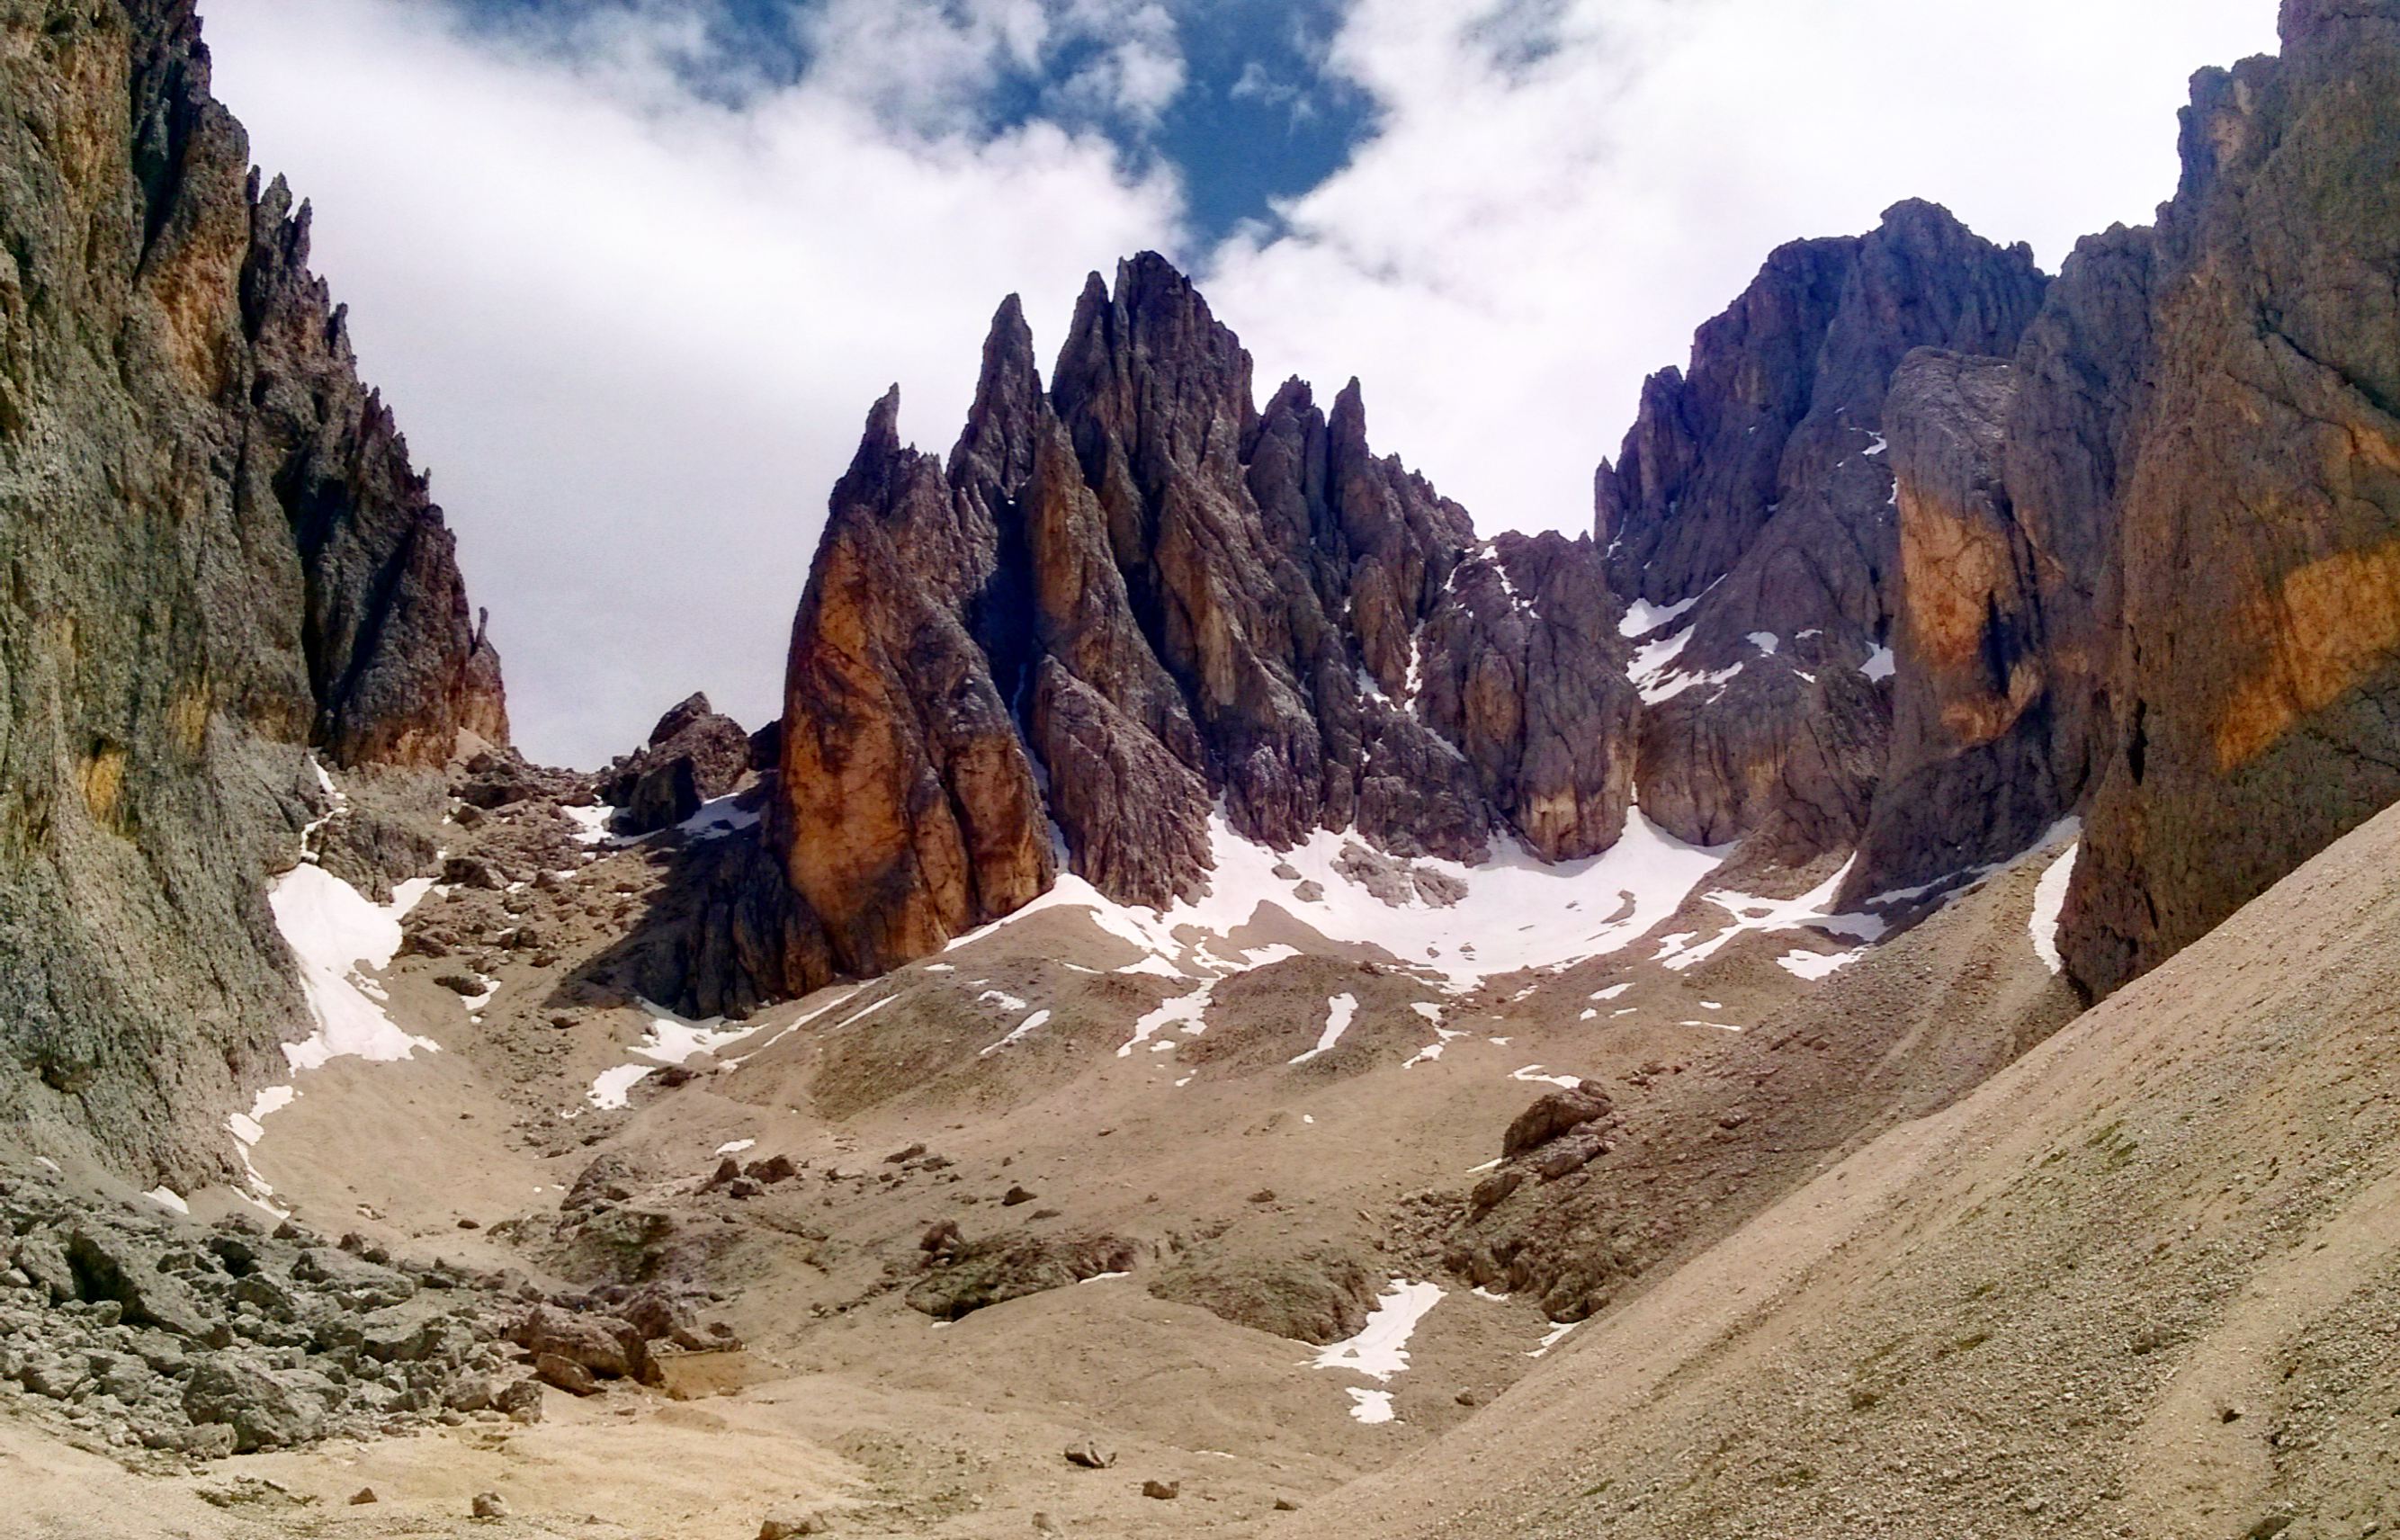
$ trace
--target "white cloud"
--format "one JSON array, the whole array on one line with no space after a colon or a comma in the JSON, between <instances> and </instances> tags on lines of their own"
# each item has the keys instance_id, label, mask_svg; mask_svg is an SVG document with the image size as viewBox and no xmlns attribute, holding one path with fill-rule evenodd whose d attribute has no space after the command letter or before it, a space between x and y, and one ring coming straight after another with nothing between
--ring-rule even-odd
<instances>
[{"instance_id":1,"label":"white cloud","mask_svg":"<svg viewBox=\"0 0 2400 1540\"><path fill-rule=\"evenodd\" d=\"M1377 445L1400 454L1474 511L1481 527L1588 527L1591 469L1616 449L1646 372L1686 359L1692 331L1742 289L1771 248L1793 238L1861 232L1903 197L1939 199L1992 239L2030 241L2052 269L2079 234L2146 218L2175 187L2176 115L2190 71L2273 47L2272 0L2026 0L2002 7L1973 0L1355 0L1329 60L1380 108L1379 132L1341 173L1288 206L1281 234L1247 233L1218 252L1206 281L1212 303L1257 354L1263 384L1296 372L1328 386L1361 375Z\"/></svg>"},{"instance_id":2,"label":"white cloud","mask_svg":"<svg viewBox=\"0 0 2400 1540\"><path fill-rule=\"evenodd\" d=\"M1055 347L1085 272L1136 248L1172 242L1180 211L1171 182L1128 174L1109 142L1040 123L993 137L896 129L847 89L815 80L719 109L681 94L663 63L696 38L636 25L577 56L576 64L464 44L406 0L211 0L206 13L221 95L252 129L254 157L317 202L316 263L348 305L364 373L384 388L459 535L472 598L492 607L521 738L535 755L588 765L632 745L663 706L696 687L755 725L776 712L786 635L832 484L852 453L867 405L895 378L904 384L907 426L926 448L946 452L969 403L984 329L1002 294L1021 290L1044 347ZM992 35L1016 48L1003 15Z\"/></svg>"},{"instance_id":3,"label":"white cloud","mask_svg":"<svg viewBox=\"0 0 2400 1540\"><path fill-rule=\"evenodd\" d=\"M253 129L258 158L318 201L318 264L348 302L368 376L385 387L460 533L474 596L492 606L525 741L536 755L590 763L632 742L659 708L696 686L752 721L774 712L786 631L830 488L872 398L897 377L920 442L945 449L965 410L985 323L1002 293L1022 292L1043 352L1056 348L1083 275L1142 246L1179 248L1177 186L1097 130L1139 144L1191 84L1170 0L820 0L801 25L814 62L798 88L737 75L716 105L689 94L696 61L725 71L691 6L659 0L600 9L569 47L461 43L423 0L206 0L221 93ZM1351 0L1323 67L1373 102L1375 131L1343 171L1200 262L1210 300L1259 357L1262 389L1294 371L1330 389L1361 375L1378 445L1425 470L1489 528L1586 525L1592 466L1616 449L1646 372L1684 358L1693 328L1740 291L1769 248L1794 237L1861 231L1902 197L1936 198L1995 239L2030 239L2052 266L2076 234L2147 214L2174 187L2175 117L2189 70L2272 46L2272 0ZM1034 100L1052 121L1000 129L1004 101Z\"/></svg>"}]
</instances>

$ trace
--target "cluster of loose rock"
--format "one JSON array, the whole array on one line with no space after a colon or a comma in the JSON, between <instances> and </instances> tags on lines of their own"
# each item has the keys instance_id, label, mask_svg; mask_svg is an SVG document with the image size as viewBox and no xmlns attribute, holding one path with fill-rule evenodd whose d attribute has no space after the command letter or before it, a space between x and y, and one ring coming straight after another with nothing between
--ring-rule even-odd
<instances>
[{"instance_id":1,"label":"cluster of loose rock","mask_svg":"<svg viewBox=\"0 0 2400 1540\"><path fill-rule=\"evenodd\" d=\"M654 1380L669 1356L739 1346L727 1328L700 1326L687 1302L660 1288L547 1296L519 1276L397 1258L353 1234L333 1244L287 1221L272 1229L239 1215L208 1226L74 1199L39 1185L0 1183L0 1382L57 1407L89 1446L210 1458L334 1438L398 1433L432 1423L540 1419L541 1383L589 1395L607 1379Z\"/></svg>"},{"instance_id":2,"label":"cluster of loose rock","mask_svg":"<svg viewBox=\"0 0 2400 1540\"><path fill-rule=\"evenodd\" d=\"M273 1230L239 1217L202 1227L74 1201L39 1188L0 1186L0 1219L9 1264L0 1271L0 1378L30 1396L59 1403L68 1422L97 1445L211 1457L340 1436L362 1436L479 1416L539 1420L540 1393L514 1366L502 1337L520 1308L502 1288L506 1280L442 1262L402 1262L352 1235L334 1245L286 1222Z\"/></svg>"}]
</instances>

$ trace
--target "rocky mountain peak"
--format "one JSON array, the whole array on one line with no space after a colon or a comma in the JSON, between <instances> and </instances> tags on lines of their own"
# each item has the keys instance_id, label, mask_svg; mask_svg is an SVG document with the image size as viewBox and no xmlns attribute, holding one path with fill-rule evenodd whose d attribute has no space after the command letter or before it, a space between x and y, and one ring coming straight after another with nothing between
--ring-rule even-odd
<instances>
[{"instance_id":1,"label":"rocky mountain peak","mask_svg":"<svg viewBox=\"0 0 2400 1540\"><path fill-rule=\"evenodd\" d=\"M872 414L857 460L841 484L794 633L780 795L793 889L822 920L842 967L877 971L1023 904L1053 881L1050 829L1058 830L1069 867L1116 899L1161 906L1205 890L1215 808L1236 835L1285 849L1320 831L1356 830L1391 851L1480 860L1495 835L1513 835L1546 856L1593 854L1616 839L1630 798L1632 711L1613 597L1589 541L1477 542L1466 512L1369 445L1362 390L1351 380L1326 416L1304 382L1289 382L1259 412L1247 353L1185 277L1153 252L1121 263L1113 290L1087 283L1046 392L1040 388L1020 308L1011 301L996 316L973 412L946 469L899 447L889 401Z\"/></svg>"}]
</instances>

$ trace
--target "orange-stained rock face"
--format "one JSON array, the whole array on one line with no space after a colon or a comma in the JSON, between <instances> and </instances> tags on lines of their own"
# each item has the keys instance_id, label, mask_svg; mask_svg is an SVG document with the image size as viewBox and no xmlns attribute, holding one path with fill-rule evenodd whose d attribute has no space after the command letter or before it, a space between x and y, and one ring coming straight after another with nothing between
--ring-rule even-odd
<instances>
[{"instance_id":1,"label":"orange-stained rock face","mask_svg":"<svg viewBox=\"0 0 2400 1540\"><path fill-rule=\"evenodd\" d=\"M2216 717L2215 735L2216 770L2227 774L2252 761L2303 722L2400 665L2400 534L2374 548L2320 558L2283 577L2271 596L2259 595L2243 607L2236 623L2239 633L2257 641L2255 661L2236 681Z\"/></svg>"},{"instance_id":2,"label":"orange-stained rock face","mask_svg":"<svg viewBox=\"0 0 2400 1540\"><path fill-rule=\"evenodd\" d=\"M1929 347L1980 355L2013 351L2043 301L2046 283L2027 249L1995 246L1930 202L1895 204L1865 237L1794 242L1777 251L1736 305L1699 330L1688 372L1666 371L1647 385L1637 427L1597 479L1598 519L1617 593L1682 613L1662 631L1690 633L1665 675L1645 681L1655 707L1644 714L1641 800L1645 812L1679 837L1707 844L1745 841L1742 863L1805 863L1859 843L1893 746L1891 703L1881 663L1899 629L1902 545L1893 502L1888 394L1910 352ZM1928 607L1929 645L1946 634L1971 647L1972 619L1944 620Z\"/></svg>"},{"instance_id":3,"label":"orange-stained rock face","mask_svg":"<svg viewBox=\"0 0 2400 1540\"><path fill-rule=\"evenodd\" d=\"M974 591L987 579L992 542L953 498L939 464L898 445L895 392L879 404L855 463L836 489L834 510L795 630L787 675L780 793L786 866L794 889L814 912L844 970L867 974L934 950L959 934L1017 908L1046 889L1054 878L1043 800L985 657L943 598Z\"/></svg>"},{"instance_id":4,"label":"orange-stained rock face","mask_svg":"<svg viewBox=\"0 0 2400 1540\"><path fill-rule=\"evenodd\" d=\"M2095 797L2065 918L2062 948L2080 981L2104 991L2152 967L2400 794L2392 723L2400 712L2400 299L2389 279L2400 242L2400 6L2386 0L2294 0L2284 7L2284 54L2199 75L2186 120L2184 185L2161 227L2161 274L2153 287L2153 393L2141 422L2121 515L2124 650L2119 684L2119 743Z\"/></svg>"},{"instance_id":5,"label":"orange-stained rock face","mask_svg":"<svg viewBox=\"0 0 2400 1540\"><path fill-rule=\"evenodd\" d=\"M1286 849L1319 829L1351 831L1401 852L1480 861L1495 838L1516 838L1546 859L1591 856L1620 837L1630 803L1634 696L1601 561L1589 541L1515 537L1480 545L1464 512L1394 461L1371 455L1355 385L1324 414L1305 385L1288 383L1261 413L1250 401L1249 359L1179 272L1146 255L1086 288L1046 393L1016 302L996 317L974 413L946 465L899 447L886 401L842 485L795 627L787 682L778 835L790 878L846 969L885 969L1027 903L1054 881L1053 825L1075 871L1116 898L1161 906L1203 891L1218 810L1239 834Z\"/></svg>"}]
</instances>

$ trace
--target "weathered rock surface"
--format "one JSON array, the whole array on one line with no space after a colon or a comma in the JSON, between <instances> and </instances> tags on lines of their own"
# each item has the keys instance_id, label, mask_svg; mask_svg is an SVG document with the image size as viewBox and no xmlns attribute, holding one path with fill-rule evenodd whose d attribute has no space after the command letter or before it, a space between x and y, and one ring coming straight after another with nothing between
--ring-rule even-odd
<instances>
[{"instance_id":1,"label":"weathered rock surface","mask_svg":"<svg viewBox=\"0 0 2400 1540\"><path fill-rule=\"evenodd\" d=\"M1918 354L1896 376L1889 409L1902 550L1895 603L1895 731L1892 754L1844 898L1910 886L2012 855L2087 797L2114 741L2112 689L2122 641L2120 504L2149 387L2154 235L2120 228L2082 241L2064 267L2011 361Z\"/></svg>"},{"instance_id":2,"label":"weathered rock surface","mask_svg":"<svg viewBox=\"0 0 2400 1540\"><path fill-rule=\"evenodd\" d=\"M1357 1258L1332 1247L1261 1257L1210 1247L1180 1258L1148 1279L1148 1291L1155 1298L1201 1306L1225 1320L1284 1338L1322 1345L1352 1337L1364 1328L1384 1281Z\"/></svg>"},{"instance_id":3,"label":"weathered rock surface","mask_svg":"<svg viewBox=\"0 0 2400 1540\"><path fill-rule=\"evenodd\" d=\"M465 729L498 742L507 730L497 661L465 599L448 533L384 405L358 381L342 314L307 269L308 219L281 184L259 184L240 129L209 93L209 61L188 0L128 0L75 7L13 0L0 11L0 1121L34 1123L145 1175L194 1179L228 1159L219 1120L300 1019L262 896L266 873L290 861L298 826L320 810L301 754L312 745L345 766L439 767Z\"/></svg>"},{"instance_id":4,"label":"weathered rock surface","mask_svg":"<svg viewBox=\"0 0 2400 1540\"><path fill-rule=\"evenodd\" d=\"M1046 394L1015 301L996 317L974 413L947 465L899 446L894 399L880 403L834 509L794 631L774 838L841 968L876 972L1023 905L1056 879L1048 831L1056 823L1071 869L1119 900L1159 905L1202 891L1217 803L1238 834L1286 849L1318 829L1352 828L1394 853L1480 860L1494 835L1509 834L1553 860L1594 854L1619 838L1630 799L1633 698L1613 597L1589 543L1516 536L1479 544L1464 511L1393 461L1372 456L1355 383L1326 415L1298 381L1254 406L1248 357L1179 272L1151 254L1122 265L1113 292L1095 276L1082 298Z\"/></svg>"},{"instance_id":5,"label":"weathered rock surface","mask_svg":"<svg viewBox=\"0 0 2400 1540\"><path fill-rule=\"evenodd\" d=\"M2392 281L2392 253L2400 244L2400 7L2384 0L2290 0L2284 8L2284 54L2200 75L2184 122L2184 182L2159 225L2151 393L2135 435L2121 508L2122 647L2114 745L2093 800L2061 946L2079 982L2102 993L2157 964L2400 794L2400 297Z\"/></svg>"},{"instance_id":6,"label":"weathered rock surface","mask_svg":"<svg viewBox=\"0 0 2400 1540\"><path fill-rule=\"evenodd\" d=\"M640 749L615 761L596 781L599 799L620 810L614 822L619 831L630 835L648 834L694 817L702 803L731 795L741 787L752 770L752 735L732 718L716 712L704 694L695 693L664 713Z\"/></svg>"},{"instance_id":7,"label":"weathered rock surface","mask_svg":"<svg viewBox=\"0 0 2400 1540\"><path fill-rule=\"evenodd\" d=\"M1878 650L1889 641L1899 541L1885 441L1886 392L1903 357L1919 346L1993 355L2012 352L2041 301L2045 283L2026 249L1991 246L1933 204L1898 204L1877 230L1861 238L1799 242L1777 252L1741 300L1698 334L1690 370L1654 376L1620 457L1599 471L1597 527L1616 593L1639 606L1630 626L1651 642L1636 675L1644 696L1639 783L1643 810L1679 838L1713 845L1752 836L1759 858L1790 865L1856 843L1885 762L1890 730Z\"/></svg>"},{"instance_id":8,"label":"weathered rock surface","mask_svg":"<svg viewBox=\"0 0 2400 1540\"><path fill-rule=\"evenodd\" d=\"M1503 1138L1502 1159L1515 1160L1571 1133L1608 1118L1614 1110L1613 1103L1602 1086L1587 1082L1573 1090L1546 1093L1511 1123Z\"/></svg>"},{"instance_id":9,"label":"weathered rock surface","mask_svg":"<svg viewBox=\"0 0 2400 1540\"><path fill-rule=\"evenodd\" d=\"M920 1313L943 1320L955 1320L987 1306L1131 1269L1139 1253L1138 1244L1121 1235L1103 1233L1048 1235L1009 1231L962 1244L954 1238L923 1252L927 1274L907 1290L905 1302Z\"/></svg>"},{"instance_id":10,"label":"weathered rock surface","mask_svg":"<svg viewBox=\"0 0 2400 1540\"><path fill-rule=\"evenodd\" d=\"M2089 658L2065 653L2049 634L2055 620L2075 613L2062 593L2066 575L2039 532L2020 521L2005 484L2005 437L2023 377L2011 362L1928 350L1911 355L1896 376L1887 408L1901 522L1892 745L1848 887L1860 896L1926 882L2021 852L2078 805L2091 767L2089 695L2071 687L2090 676ZM2083 661L2059 689L2052 663Z\"/></svg>"}]
</instances>

